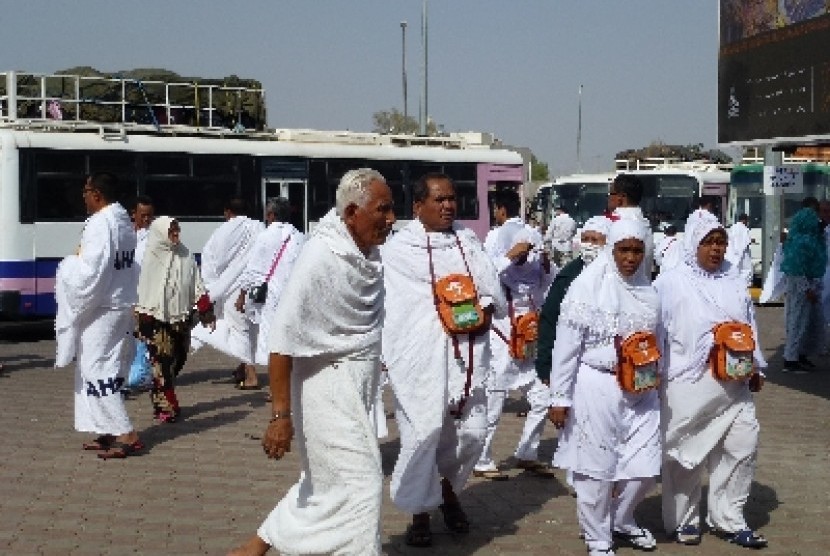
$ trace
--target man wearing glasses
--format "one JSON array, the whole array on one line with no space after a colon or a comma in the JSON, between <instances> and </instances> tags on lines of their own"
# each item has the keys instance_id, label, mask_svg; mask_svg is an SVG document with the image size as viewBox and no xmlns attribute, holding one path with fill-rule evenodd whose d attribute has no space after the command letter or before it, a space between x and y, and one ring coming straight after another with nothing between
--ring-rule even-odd
<instances>
[{"instance_id":1,"label":"man wearing glasses","mask_svg":"<svg viewBox=\"0 0 830 556\"><path fill-rule=\"evenodd\" d=\"M127 211L113 199L118 179L110 173L98 173L88 178L82 193L88 216L77 252L65 258L58 267L56 278L56 296L58 307L56 322L57 351L56 366L67 366L74 358L76 362L75 395L75 429L98 435L94 440L83 445L83 449L97 452L101 459L122 458L141 450L143 446L129 419L120 391L134 350L132 309L137 301L137 267L134 262L136 235Z\"/></svg>"}]
</instances>

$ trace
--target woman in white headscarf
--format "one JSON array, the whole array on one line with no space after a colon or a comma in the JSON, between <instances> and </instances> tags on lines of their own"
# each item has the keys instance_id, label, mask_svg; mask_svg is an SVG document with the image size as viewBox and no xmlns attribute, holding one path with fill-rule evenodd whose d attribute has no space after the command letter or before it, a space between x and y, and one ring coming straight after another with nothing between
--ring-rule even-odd
<instances>
[{"instance_id":1,"label":"woman in white headscarf","mask_svg":"<svg viewBox=\"0 0 830 556\"><path fill-rule=\"evenodd\" d=\"M748 527L743 512L754 473L759 428L751 393L760 389L763 378L755 371L766 365L758 345L753 306L744 281L725 258L728 235L715 216L705 214L686 223L685 262L659 276L655 284L661 304L660 344L663 348L661 398L664 451L662 472L663 518L667 533L680 544L697 544L701 542L700 504L703 469L709 469L708 523L713 532L740 546L758 548L768 545L767 541ZM743 345L741 355L731 361L744 360L742 365L729 367L716 355L730 344L719 334L716 341L715 328L728 322ZM736 372L717 378L715 373L725 368Z\"/></svg>"},{"instance_id":2,"label":"woman in white headscarf","mask_svg":"<svg viewBox=\"0 0 830 556\"><path fill-rule=\"evenodd\" d=\"M174 387L175 378L183 367L188 353L192 316L195 309L203 325L215 326L212 304L207 295L194 257L180 241L180 226L176 220L167 216L160 216L150 225L149 236L138 284L138 304L136 308L138 322L137 333L139 339L147 343L148 351L153 369L153 382L150 394L155 418L164 423L175 422L181 413Z\"/></svg>"},{"instance_id":3,"label":"woman in white headscarf","mask_svg":"<svg viewBox=\"0 0 830 556\"><path fill-rule=\"evenodd\" d=\"M646 275L643 263L649 231L640 221L620 220L611 224L606 248L571 284L561 306L552 358L550 419L562 432L553 464L570 471L577 496L578 517L590 555L613 555L613 540L647 551L656 548L656 542L649 531L638 526L633 515L634 509L654 485L660 467L659 404L656 389L656 341L654 337L658 314L657 296ZM621 368L633 368L625 363L631 339L649 337L649 364L637 368L636 376L648 379L637 383L637 391L624 390L617 374Z\"/></svg>"}]
</instances>

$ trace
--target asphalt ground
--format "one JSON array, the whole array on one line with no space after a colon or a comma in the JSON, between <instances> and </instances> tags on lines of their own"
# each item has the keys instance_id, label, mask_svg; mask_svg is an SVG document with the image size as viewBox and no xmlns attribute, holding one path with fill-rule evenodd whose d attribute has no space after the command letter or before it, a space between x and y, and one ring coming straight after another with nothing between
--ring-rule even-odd
<instances>
[{"instance_id":1,"label":"asphalt ground","mask_svg":"<svg viewBox=\"0 0 830 556\"><path fill-rule=\"evenodd\" d=\"M101 554L222 554L251 535L289 486L297 480L299 465L296 452L277 462L266 459L259 443L270 414L264 391L239 391L228 381L235 362L206 348L192 355L179 379L178 392L183 408L183 420L174 424L154 424L147 394L127 402L130 415L148 448L141 456L103 462L80 448L87 437L73 431L72 401L73 369L53 369L55 346L49 323L19 325L0 323L0 446L0 554L96 555ZM750 525L761 530L770 541L766 555L830 555L830 357L817 357L818 370L805 375L782 374L783 308L758 307L763 348L770 362L765 389L755 398L762 432L758 468L746 511ZM579 538L574 499L569 495L562 472L549 479L516 469L507 469L511 479L502 483L473 478L460 496L473 525L468 536L452 536L443 525L439 511L433 515L434 546L428 549L405 547L403 535L410 518L392 506L386 489L383 512L383 547L386 554L457 555L584 555L585 547ZM638 509L639 523L656 533L659 555L728 555L748 552L707 534L698 548L669 544L661 531L659 486ZM509 402L495 441L495 453L507 466L524 421L516 415L523 403L514 397ZM380 442L387 485L399 446L394 419L389 419L390 436ZM550 459L556 444L554 428L546 427L541 447L542 456ZM621 548L617 554L634 554L633 549Z\"/></svg>"}]
</instances>

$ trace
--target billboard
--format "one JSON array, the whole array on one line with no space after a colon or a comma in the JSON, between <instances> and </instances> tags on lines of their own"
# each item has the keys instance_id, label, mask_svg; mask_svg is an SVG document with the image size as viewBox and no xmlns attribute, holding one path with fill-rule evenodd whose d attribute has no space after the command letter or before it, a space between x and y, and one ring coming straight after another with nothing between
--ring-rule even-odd
<instances>
[{"instance_id":1,"label":"billboard","mask_svg":"<svg viewBox=\"0 0 830 556\"><path fill-rule=\"evenodd\" d=\"M718 74L718 143L756 144L812 142L830 142L830 0L720 0L720 37Z\"/></svg>"}]
</instances>

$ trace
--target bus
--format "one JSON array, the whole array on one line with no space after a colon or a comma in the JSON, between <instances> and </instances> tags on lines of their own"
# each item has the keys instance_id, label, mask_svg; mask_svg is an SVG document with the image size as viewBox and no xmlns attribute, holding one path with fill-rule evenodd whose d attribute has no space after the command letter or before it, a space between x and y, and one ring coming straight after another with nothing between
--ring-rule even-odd
<instances>
[{"instance_id":1,"label":"bus","mask_svg":"<svg viewBox=\"0 0 830 556\"><path fill-rule=\"evenodd\" d=\"M220 90L209 96L192 84L194 102L172 105L169 98L135 106L135 98L111 92L128 90L125 80L8 72L0 75L0 318L49 317L56 313L54 290L57 263L77 248L86 216L81 192L87 174L110 170L119 177L118 200L127 204L138 195L149 195L154 201L157 214L171 215L182 222L182 239L196 255L222 220L223 204L234 195L246 200L251 217L261 217L267 198L279 195L290 199L293 223L299 230L308 232L334 205L334 194L341 176L350 169L369 166L383 174L393 192L396 216L403 222L412 218L412 184L425 173L442 172L454 180L458 201L457 219L483 238L490 226L489 194L499 188L514 188L521 194L526 170L520 153L469 142L467 134L432 137L288 129L261 129L245 127L246 120L221 119L233 127L220 127L208 117L203 127L173 123L177 118L136 118L146 110L158 115L198 109L209 114L215 109L204 98L221 98ZM113 117L106 121L87 120L87 105L96 103L115 108ZM89 95L104 86L88 80L117 81L103 100ZM53 90L56 78L63 82L62 92ZM264 95L262 90L245 91L245 95Z\"/></svg>"},{"instance_id":2,"label":"bus","mask_svg":"<svg viewBox=\"0 0 830 556\"><path fill-rule=\"evenodd\" d=\"M616 174L612 173L601 173L597 174L576 174L558 177L553 182L551 188L551 199L550 204L552 208L561 208L566 212L581 226L590 217L601 214L606 211L609 187L610 183ZM548 214L547 225L552 215L552 209Z\"/></svg>"},{"instance_id":3,"label":"bus","mask_svg":"<svg viewBox=\"0 0 830 556\"><path fill-rule=\"evenodd\" d=\"M764 238L770 235L764 231L764 223L766 208L766 197L763 190L763 179L764 165L759 163L737 165L732 170L727 212L729 223L734 223L740 214L747 214L749 220L748 225L753 242L750 247L756 282L765 276L769 261L764 261ZM809 196L822 200L830 199L830 165L823 163L784 164L799 167L803 180L803 192L798 194L790 193L783 196L781 206L781 217L785 229L790 219L801 207L802 199Z\"/></svg>"}]
</instances>

